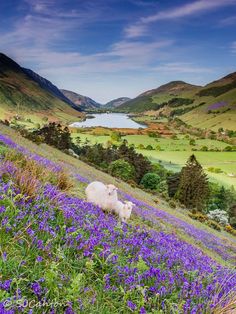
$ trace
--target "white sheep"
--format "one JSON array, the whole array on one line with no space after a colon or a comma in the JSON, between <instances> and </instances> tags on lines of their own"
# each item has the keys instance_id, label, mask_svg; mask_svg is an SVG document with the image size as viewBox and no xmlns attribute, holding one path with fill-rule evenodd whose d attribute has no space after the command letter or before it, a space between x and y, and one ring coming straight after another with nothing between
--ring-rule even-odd
<instances>
[{"instance_id":1,"label":"white sheep","mask_svg":"<svg viewBox=\"0 0 236 314\"><path fill-rule=\"evenodd\" d=\"M99 206L104 210L109 211L113 209L118 200L117 193L118 188L111 184L105 185L101 182L97 181L94 181L88 185L85 191L87 199L87 201Z\"/></svg>"},{"instance_id":2,"label":"white sheep","mask_svg":"<svg viewBox=\"0 0 236 314\"><path fill-rule=\"evenodd\" d=\"M123 222L127 222L131 215L132 209L135 204L129 201L125 201L124 205L121 201L117 201L115 204L114 208L112 208L114 212L118 215L120 220Z\"/></svg>"}]
</instances>

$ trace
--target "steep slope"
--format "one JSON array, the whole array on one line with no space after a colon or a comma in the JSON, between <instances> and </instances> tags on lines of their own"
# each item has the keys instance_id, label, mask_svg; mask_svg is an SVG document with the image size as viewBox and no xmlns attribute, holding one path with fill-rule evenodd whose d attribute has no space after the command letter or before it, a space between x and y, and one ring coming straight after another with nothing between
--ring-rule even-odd
<instances>
[{"instance_id":1,"label":"steep slope","mask_svg":"<svg viewBox=\"0 0 236 314\"><path fill-rule=\"evenodd\" d=\"M181 92L194 91L198 90L198 89L202 87L190 84L189 84L183 81L172 81L159 87L155 89L150 90L141 94L140 96L148 96L155 95L161 93L166 93L173 94L176 96L180 94Z\"/></svg>"},{"instance_id":2,"label":"steep slope","mask_svg":"<svg viewBox=\"0 0 236 314\"><path fill-rule=\"evenodd\" d=\"M195 103L203 103L203 105L195 108L195 109L183 115L181 119L189 124L202 128L206 128L215 130L215 131L221 128L233 130L236 130L236 72L230 74L203 87L195 96Z\"/></svg>"},{"instance_id":3,"label":"steep slope","mask_svg":"<svg viewBox=\"0 0 236 314\"><path fill-rule=\"evenodd\" d=\"M193 220L187 215L185 210L165 208L162 202L157 206L152 195L133 187L51 147L36 145L22 138L12 130L0 125L0 144L4 150L14 149L16 159L3 163L1 171L7 179L0 181L1 203L0 219L3 221L0 234L1 246L4 266L1 271L1 278L3 297L1 304L2 313L9 312L9 305L17 314L22 308L22 302L7 302L11 300L48 300L48 290L53 301L60 291L60 301L67 313L80 313L82 308L85 313L110 313L112 309L113 314L135 312L139 313L154 312L171 313L172 309L177 309L177 313L227 313L221 309L227 306L228 313L233 313L235 307L229 305L236 291L235 252L235 238L228 234L211 229L207 226ZM119 188L119 199L132 201L136 205L131 217L127 224L120 223L114 215L105 213L98 207L84 201L84 191L88 183L95 180L116 184ZM22 176L25 158L32 160L35 165L35 175L38 183L25 191L21 191L14 174L15 169L19 169L18 173ZM73 182L74 186L65 192L59 189L58 180L63 170ZM17 285L13 285L17 267L18 278L25 278ZM54 303L48 301L47 308L54 311ZM37 189L32 201L28 194ZM54 178L50 184L44 176L44 170L49 179ZM27 177L29 182L36 182L34 177ZM127 296L126 302L121 302L124 297L124 290ZM220 310L215 312L215 305Z\"/></svg>"},{"instance_id":4,"label":"steep slope","mask_svg":"<svg viewBox=\"0 0 236 314\"><path fill-rule=\"evenodd\" d=\"M126 97L121 97L110 101L104 105L104 107L109 108L115 108L120 106L130 100L131 100L130 98Z\"/></svg>"},{"instance_id":5,"label":"steep slope","mask_svg":"<svg viewBox=\"0 0 236 314\"><path fill-rule=\"evenodd\" d=\"M61 92L64 96L70 100L75 106L81 110L85 110L96 109L100 107L100 104L95 101L92 99L86 96L81 95L71 91L62 89Z\"/></svg>"},{"instance_id":6,"label":"steep slope","mask_svg":"<svg viewBox=\"0 0 236 314\"><path fill-rule=\"evenodd\" d=\"M183 98L189 97L200 89L200 87L193 85L180 81L174 81L167 84L161 86L155 89L150 90L145 92L141 94L137 97L131 100L126 102L117 108L121 111L128 112L143 112L149 110L157 110L163 107L166 102L174 98L180 97Z\"/></svg>"},{"instance_id":7,"label":"steep slope","mask_svg":"<svg viewBox=\"0 0 236 314\"><path fill-rule=\"evenodd\" d=\"M51 93L58 98L67 103L72 107L77 110L81 109L79 108L68 98L53 84L48 80L44 78L30 69L22 68L25 73L33 80L37 83L38 83L41 88L46 90Z\"/></svg>"},{"instance_id":8,"label":"steep slope","mask_svg":"<svg viewBox=\"0 0 236 314\"><path fill-rule=\"evenodd\" d=\"M217 130L222 127L225 129L236 130L236 72L228 75L220 79L210 83L203 87L193 85L180 81L174 81L143 93L137 97L121 105L117 109L122 112L132 112L137 113L148 112L148 114L178 117L187 123L193 126L215 130Z\"/></svg>"},{"instance_id":9,"label":"steep slope","mask_svg":"<svg viewBox=\"0 0 236 314\"><path fill-rule=\"evenodd\" d=\"M4 54L0 54L0 118L10 118L16 115L24 117L33 116L41 117L45 116L52 120L72 120L81 115L78 111L74 109L75 107L70 100L66 99L52 83L33 72L33 71L25 69Z\"/></svg>"}]
</instances>

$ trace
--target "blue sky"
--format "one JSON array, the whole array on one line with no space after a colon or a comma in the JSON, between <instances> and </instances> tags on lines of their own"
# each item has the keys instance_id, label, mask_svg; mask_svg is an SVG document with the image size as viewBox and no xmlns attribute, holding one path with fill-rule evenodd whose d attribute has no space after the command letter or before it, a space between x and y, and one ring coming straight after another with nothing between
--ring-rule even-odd
<instances>
[{"instance_id":1,"label":"blue sky","mask_svg":"<svg viewBox=\"0 0 236 314\"><path fill-rule=\"evenodd\" d=\"M183 80L200 86L236 70L236 0L199 0L193 1L171 0L9 0L0 2L0 51L12 57L23 66L30 68L50 80L60 88L68 89L91 97L99 102L104 103L114 98L123 96L134 97L142 92L173 80Z\"/></svg>"}]
</instances>

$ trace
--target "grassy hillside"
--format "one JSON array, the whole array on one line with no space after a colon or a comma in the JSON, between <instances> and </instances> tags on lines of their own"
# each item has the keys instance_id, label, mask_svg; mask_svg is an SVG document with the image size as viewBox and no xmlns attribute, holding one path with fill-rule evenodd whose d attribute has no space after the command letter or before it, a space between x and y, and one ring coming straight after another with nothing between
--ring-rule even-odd
<instances>
[{"instance_id":1,"label":"grassy hillside","mask_svg":"<svg viewBox=\"0 0 236 314\"><path fill-rule=\"evenodd\" d=\"M156 89L150 90L141 94L138 97L131 100L118 107L119 110L126 112L143 112L149 110L156 110L161 109L166 106L168 101L174 98L181 98L188 97L192 100L192 95L199 90L200 86L196 86L180 81L174 81L167 84L161 86Z\"/></svg>"},{"instance_id":2,"label":"grassy hillside","mask_svg":"<svg viewBox=\"0 0 236 314\"><path fill-rule=\"evenodd\" d=\"M101 105L90 98L86 96L84 96L74 92L62 89L61 92L76 105L78 109L83 110L88 110L100 108Z\"/></svg>"},{"instance_id":3,"label":"grassy hillside","mask_svg":"<svg viewBox=\"0 0 236 314\"><path fill-rule=\"evenodd\" d=\"M0 218L2 222L0 231L1 249L0 308L2 312L12 309L17 312L23 301L31 300L35 302L48 301L47 311L51 310L55 304L48 302L55 299L57 303L56 313L143 313L222 313L222 308L230 305L233 312L236 290L236 274L234 269L236 248L235 237L223 232L219 232L191 219L183 209L170 209L165 202L160 199L157 207L155 197L95 169L80 161L44 144L37 146L22 138L9 128L0 125L1 158L0 187L1 194L0 205ZM136 205L129 224L120 224L115 216L103 213L99 208L83 201L85 187L91 180L100 180L106 183L113 183L119 187L119 198L131 200ZM34 313L42 313L42 305L34 309ZM35 165L30 175L26 164ZM26 301L26 310L30 309Z\"/></svg>"},{"instance_id":4,"label":"grassy hillside","mask_svg":"<svg viewBox=\"0 0 236 314\"><path fill-rule=\"evenodd\" d=\"M106 108L111 108L109 109L115 108L120 106L126 102L130 100L130 98L126 97L119 97L121 98L117 98L112 100L108 102L103 106Z\"/></svg>"},{"instance_id":5,"label":"grassy hillside","mask_svg":"<svg viewBox=\"0 0 236 314\"><path fill-rule=\"evenodd\" d=\"M15 62L4 55L0 53L0 108L1 106L0 115L0 119L11 119L12 117L17 115L26 119L35 119L41 121L44 116L52 120L72 121L81 116L79 112L75 110L67 103L63 101L48 90L42 88L37 82L27 75L25 71Z\"/></svg>"},{"instance_id":6,"label":"grassy hillside","mask_svg":"<svg viewBox=\"0 0 236 314\"><path fill-rule=\"evenodd\" d=\"M181 81L171 82L156 89L148 91L118 107L119 110L125 112L132 112L136 113L145 112L150 110L154 110L154 115L177 116L185 122L193 126L215 130L217 130L222 127L225 129L236 130L236 74L233 73L225 77L202 87L191 85Z\"/></svg>"}]
</instances>

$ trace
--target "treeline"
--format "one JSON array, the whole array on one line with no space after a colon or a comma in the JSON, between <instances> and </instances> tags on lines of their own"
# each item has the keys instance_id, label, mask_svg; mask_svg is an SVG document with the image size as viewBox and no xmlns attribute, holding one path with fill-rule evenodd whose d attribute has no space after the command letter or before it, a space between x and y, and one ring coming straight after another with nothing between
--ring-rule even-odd
<instances>
[{"instance_id":1,"label":"treeline","mask_svg":"<svg viewBox=\"0 0 236 314\"><path fill-rule=\"evenodd\" d=\"M192 104L194 101L194 99L182 98L173 98L166 103L171 107L177 107L187 105L185 106Z\"/></svg>"},{"instance_id":2,"label":"treeline","mask_svg":"<svg viewBox=\"0 0 236 314\"><path fill-rule=\"evenodd\" d=\"M197 95L201 97L204 96L212 96L217 97L229 91L234 88L236 88L236 81L232 81L234 82L221 86L216 86L207 88L200 91L199 91Z\"/></svg>"}]
</instances>

